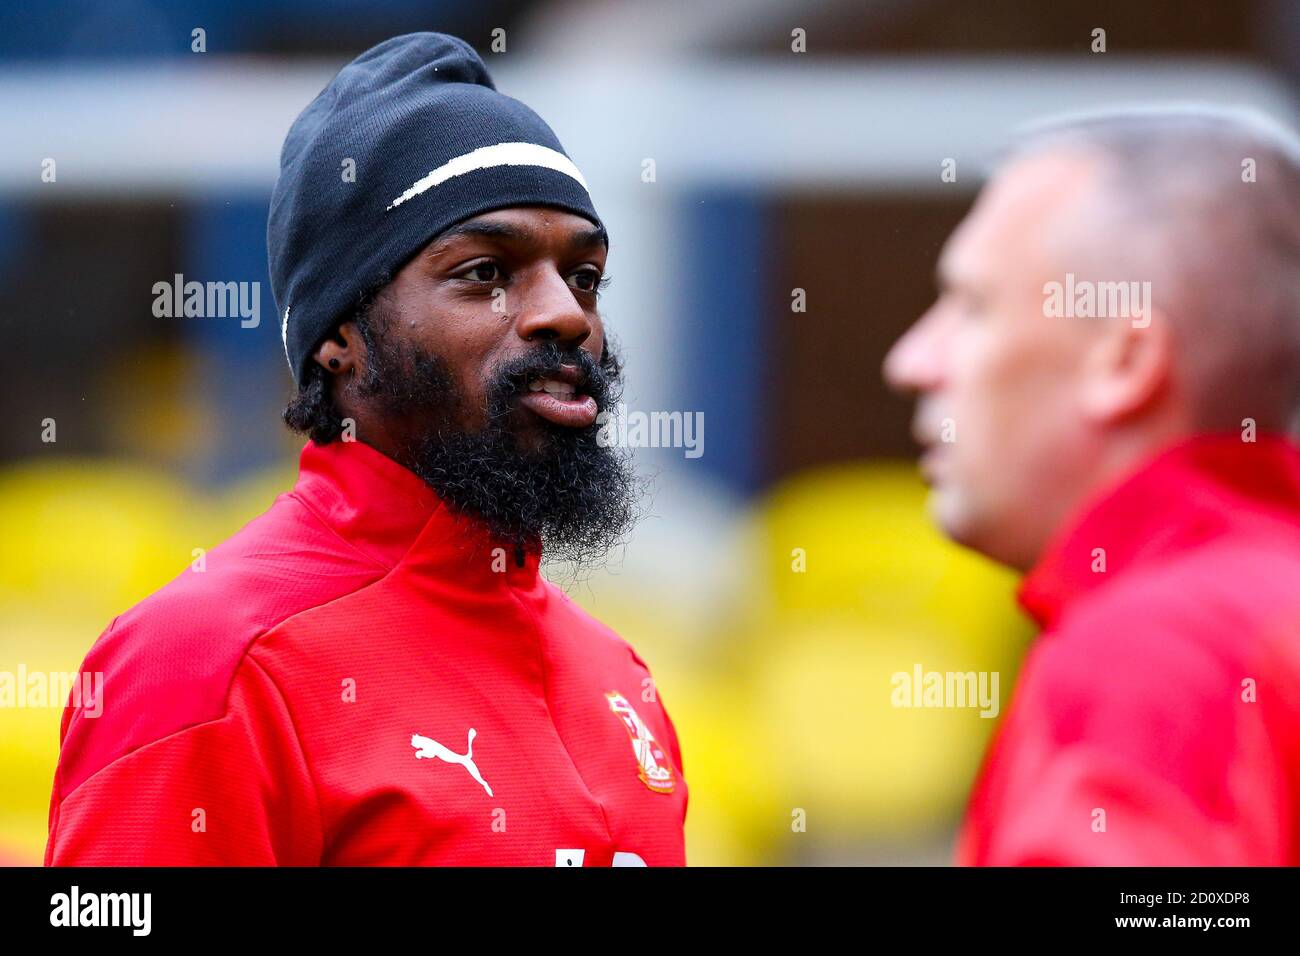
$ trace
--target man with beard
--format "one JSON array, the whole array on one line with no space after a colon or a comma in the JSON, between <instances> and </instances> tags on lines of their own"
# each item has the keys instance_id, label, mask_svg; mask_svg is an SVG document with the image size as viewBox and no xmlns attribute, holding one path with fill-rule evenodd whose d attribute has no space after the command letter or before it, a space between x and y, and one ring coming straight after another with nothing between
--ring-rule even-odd
<instances>
[{"instance_id":1,"label":"man with beard","mask_svg":"<svg viewBox=\"0 0 1300 956\"><path fill-rule=\"evenodd\" d=\"M597 309L608 243L583 179L547 125L527 107L496 92L478 55L459 39L417 33L386 41L347 65L296 121L286 139L268 227L272 278L297 394L284 413L288 425L309 435L295 488L189 572L114 621L82 666L105 675L102 717L92 718L85 700L67 708L52 802L47 864L682 865L686 792L675 733L644 664L630 647L538 574L542 548L579 564L600 557L630 526L632 481L625 459L597 441L596 416L615 396L619 372Z\"/></svg>"}]
</instances>

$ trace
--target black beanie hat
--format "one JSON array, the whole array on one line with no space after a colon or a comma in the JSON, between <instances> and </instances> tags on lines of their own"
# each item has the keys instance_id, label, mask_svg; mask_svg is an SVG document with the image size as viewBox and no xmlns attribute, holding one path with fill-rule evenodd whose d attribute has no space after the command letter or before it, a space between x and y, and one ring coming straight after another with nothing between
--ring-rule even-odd
<instances>
[{"instance_id":1,"label":"black beanie hat","mask_svg":"<svg viewBox=\"0 0 1300 956\"><path fill-rule=\"evenodd\" d=\"M282 147L279 178L272 196L268 224L269 268L286 354L295 381L300 384L317 345L354 311L361 296L375 290L438 234L458 222L489 211L519 205L547 205L581 215L601 227L584 180L547 124L525 104L497 92L482 60L466 42L452 36L427 32L398 36L377 45L344 67L295 120Z\"/></svg>"}]
</instances>

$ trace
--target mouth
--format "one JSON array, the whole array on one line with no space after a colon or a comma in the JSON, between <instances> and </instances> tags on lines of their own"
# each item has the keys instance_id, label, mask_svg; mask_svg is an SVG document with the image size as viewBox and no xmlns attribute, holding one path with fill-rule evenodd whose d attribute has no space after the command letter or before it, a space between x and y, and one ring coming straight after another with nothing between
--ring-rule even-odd
<instances>
[{"instance_id":1,"label":"mouth","mask_svg":"<svg viewBox=\"0 0 1300 956\"><path fill-rule=\"evenodd\" d=\"M945 443L934 441L925 443L918 461L918 468L921 478L928 487L934 488L943 484L950 465L948 454L949 449Z\"/></svg>"},{"instance_id":2,"label":"mouth","mask_svg":"<svg viewBox=\"0 0 1300 956\"><path fill-rule=\"evenodd\" d=\"M937 439L937 428L932 428L933 422L931 416L923 415L919 409L912 422L911 432L913 440L921 448L917 463L920 476L927 486L932 486L936 483L939 463L943 448Z\"/></svg>"},{"instance_id":3,"label":"mouth","mask_svg":"<svg viewBox=\"0 0 1300 956\"><path fill-rule=\"evenodd\" d=\"M923 447L918 460L918 465L922 478L928 483L932 483L934 478L934 474L938 452L934 446Z\"/></svg>"},{"instance_id":4,"label":"mouth","mask_svg":"<svg viewBox=\"0 0 1300 956\"><path fill-rule=\"evenodd\" d=\"M582 372L574 366L562 365L556 371L532 377L527 381L527 390L519 397L519 404L542 419L564 427L584 428L594 424L598 411L596 399L584 392L585 382Z\"/></svg>"}]
</instances>

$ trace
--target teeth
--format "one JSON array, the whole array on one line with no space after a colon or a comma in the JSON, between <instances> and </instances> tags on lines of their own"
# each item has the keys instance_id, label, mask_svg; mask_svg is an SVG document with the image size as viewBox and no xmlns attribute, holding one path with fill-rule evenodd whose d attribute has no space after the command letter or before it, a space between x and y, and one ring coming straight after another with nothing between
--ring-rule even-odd
<instances>
[{"instance_id":1,"label":"teeth","mask_svg":"<svg viewBox=\"0 0 1300 956\"><path fill-rule=\"evenodd\" d=\"M529 382L529 389L534 392L543 391L560 398L573 398L575 394L575 388L570 384L550 379L535 379Z\"/></svg>"}]
</instances>

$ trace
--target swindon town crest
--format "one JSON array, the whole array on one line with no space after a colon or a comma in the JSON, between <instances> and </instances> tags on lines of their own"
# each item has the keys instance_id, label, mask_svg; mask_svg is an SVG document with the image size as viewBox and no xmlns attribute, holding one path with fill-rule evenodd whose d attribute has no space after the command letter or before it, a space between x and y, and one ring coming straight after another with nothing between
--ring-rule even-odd
<instances>
[{"instance_id":1,"label":"swindon town crest","mask_svg":"<svg viewBox=\"0 0 1300 956\"><path fill-rule=\"evenodd\" d=\"M670 760L649 729L622 694L612 690L606 694L611 711L618 716L628 731L639 769L638 774L643 783L654 792L671 793L674 788L674 774Z\"/></svg>"}]
</instances>

